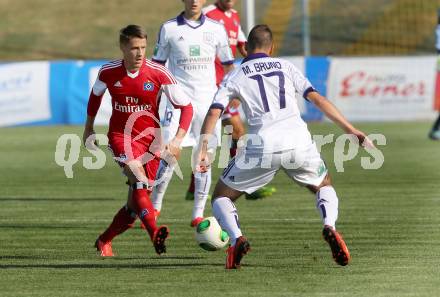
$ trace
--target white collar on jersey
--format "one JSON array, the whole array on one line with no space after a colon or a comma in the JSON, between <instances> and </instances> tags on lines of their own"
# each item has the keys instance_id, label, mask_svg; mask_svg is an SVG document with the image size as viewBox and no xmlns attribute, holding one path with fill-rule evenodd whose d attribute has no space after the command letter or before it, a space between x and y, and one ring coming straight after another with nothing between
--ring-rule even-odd
<instances>
[{"instance_id":1,"label":"white collar on jersey","mask_svg":"<svg viewBox=\"0 0 440 297\"><path fill-rule=\"evenodd\" d=\"M200 23L196 26L193 26L189 23L188 23L184 17L184 12L183 12L177 16L176 19L178 26L187 24L190 28L195 29L203 25L206 19L206 16L202 13L199 19Z\"/></svg>"},{"instance_id":2,"label":"white collar on jersey","mask_svg":"<svg viewBox=\"0 0 440 297\"><path fill-rule=\"evenodd\" d=\"M136 78L139 74L139 70L135 72L132 73L127 70L126 69L127 75L131 78Z\"/></svg>"}]
</instances>

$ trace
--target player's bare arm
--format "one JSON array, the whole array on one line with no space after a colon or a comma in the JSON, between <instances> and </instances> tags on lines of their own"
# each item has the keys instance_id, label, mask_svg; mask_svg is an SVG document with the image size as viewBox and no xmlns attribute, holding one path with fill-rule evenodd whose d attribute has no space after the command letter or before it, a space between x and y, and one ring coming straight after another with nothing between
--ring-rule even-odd
<instances>
[{"instance_id":1,"label":"player's bare arm","mask_svg":"<svg viewBox=\"0 0 440 297\"><path fill-rule=\"evenodd\" d=\"M181 144L185 136L187 131L181 128L179 128L174 138L167 144L166 144L164 149L161 153L161 158L169 163L173 163L179 160L181 151Z\"/></svg>"},{"instance_id":2,"label":"player's bare arm","mask_svg":"<svg viewBox=\"0 0 440 297\"><path fill-rule=\"evenodd\" d=\"M95 117L89 116L87 116L83 134L83 144L86 145L86 141L90 136L95 134L94 127L94 123Z\"/></svg>"},{"instance_id":3,"label":"player's bare arm","mask_svg":"<svg viewBox=\"0 0 440 297\"><path fill-rule=\"evenodd\" d=\"M161 154L161 158L168 162L175 162L179 159L180 155L181 148L181 144L190 126L192 120L193 114L193 108L189 98L185 94L182 90L179 85L176 84L172 85L166 85L163 90L165 94L170 101L176 109L180 109L181 112L179 122L179 126L175 135L173 139L165 146L164 150Z\"/></svg>"},{"instance_id":4,"label":"player's bare arm","mask_svg":"<svg viewBox=\"0 0 440 297\"><path fill-rule=\"evenodd\" d=\"M197 170L201 172L205 172L210 166L210 161L208 157L208 148L209 138L213 133L217 122L221 115L222 110L218 108L213 108L211 107L208 112L204 120L201 130L201 137L200 141L201 149L199 154L198 161Z\"/></svg>"},{"instance_id":5,"label":"player's bare arm","mask_svg":"<svg viewBox=\"0 0 440 297\"><path fill-rule=\"evenodd\" d=\"M323 96L317 92L311 91L306 97L316 106L331 120L344 130L346 133L355 135L358 139L360 144L365 147L374 147L374 145L371 141L365 134L365 133L355 128L342 114L330 101Z\"/></svg>"},{"instance_id":6,"label":"player's bare arm","mask_svg":"<svg viewBox=\"0 0 440 297\"><path fill-rule=\"evenodd\" d=\"M165 147L165 151L169 152L172 155L178 160L180 157L181 148L181 144L185 135L186 135L186 131L184 129L180 128L179 128L175 136Z\"/></svg>"},{"instance_id":7,"label":"player's bare arm","mask_svg":"<svg viewBox=\"0 0 440 297\"><path fill-rule=\"evenodd\" d=\"M225 74L226 74L233 70L234 68L234 64L230 64L226 65L223 65L224 70Z\"/></svg>"}]
</instances>

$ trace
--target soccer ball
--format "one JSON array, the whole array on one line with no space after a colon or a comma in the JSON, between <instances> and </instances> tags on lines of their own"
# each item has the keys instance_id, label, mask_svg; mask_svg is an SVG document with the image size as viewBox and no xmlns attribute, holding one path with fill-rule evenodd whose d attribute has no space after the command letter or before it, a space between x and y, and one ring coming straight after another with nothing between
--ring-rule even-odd
<instances>
[{"instance_id":1,"label":"soccer ball","mask_svg":"<svg viewBox=\"0 0 440 297\"><path fill-rule=\"evenodd\" d=\"M228 236L227 232L223 231L215 218L216 217L207 217L201 222L197 225L195 236L197 242L201 248L210 251L215 251L220 249L226 246L229 240L229 236Z\"/></svg>"}]
</instances>

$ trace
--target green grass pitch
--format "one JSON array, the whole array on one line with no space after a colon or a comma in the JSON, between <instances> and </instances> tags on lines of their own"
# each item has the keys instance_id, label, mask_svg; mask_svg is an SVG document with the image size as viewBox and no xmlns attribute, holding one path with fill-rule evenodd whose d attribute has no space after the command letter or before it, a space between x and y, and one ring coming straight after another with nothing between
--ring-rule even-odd
<instances>
[{"instance_id":1,"label":"green grass pitch","mask_svg":"<svg viewBox=\"0 0 440 297\"><path fill-rule=\"evenodd\" d=\"M90 155L82 149L79 161L74 167L74 179L67 179L62 168L55 164L54 157L56 141L64 133L82 134L82 127L25 127L0 129L0 296L252 296L440 296L440 187L440 143L427 140L430 123L372 123L358 126L369 133L384 133L388 145L380 147L386 161L380 170L362 170L359 157L368 155L364 152L354 159L345 163L345 172L337 173L333 162L333 145L326 145L322 153L328 164L340 200L338 228L343 234L352 254L351 266L339 267L333 261L328 247L321 237L321 225L314 198L307 190L296 185L280 172L272 183L278 190L273 197L257 201L240 200L237 204L243 230L251 242L252 252L244 258L242 270L224 271L225 251L205 252L196 245L193 232L189 226L192 203L183 200L188 181L189 153L184 151L181 163L185 176L184 182L174 177L166 196L160 222L168 224L171 230L167 255L157 257L144 231L137 227L115 239L113 245L116 257L109 259L98 259L92 246L97 236L110 222L114 214L126 201L125 179L107 153L107 164L102 170L85 170L82 166L82 158ZM310 124L313 134L341 133L336 127L329 124ZM214 182L222 170L215 169ZM212 214L209 205L205 214Z\"/></svg>"}]
</instances>

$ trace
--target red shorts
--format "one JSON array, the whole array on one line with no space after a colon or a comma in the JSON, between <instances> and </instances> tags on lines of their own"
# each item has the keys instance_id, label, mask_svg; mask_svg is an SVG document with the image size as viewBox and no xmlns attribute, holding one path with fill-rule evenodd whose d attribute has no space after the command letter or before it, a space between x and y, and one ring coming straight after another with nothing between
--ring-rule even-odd
<instances>
[{"instance_id":1,"label":"red shorts","mask_svg":"<svg viewBox=\"0 0 440 297\"><path fill-rule=\"evenodd\" d=\"M225 110L222 116L222 119L228 119L234 116L238 116L239 114L239 113L238 109L229 105L228 105Z\"/></svg>"},{"instance_id":2,"label":"red shorts","mask_svg":"<svg viewBox=\"0 0 440 297\"><path fill-rule=\"evenodd\" d=\"M147 177L149 181L154 181L155 179L160 160L159 156L158 151L150 151L151 142L145 141L130 141L130 138L126 138L129 143L125 148L124 141L124 135L119 133L108 133L109 142L108 146L113 155L115 160L122 169L128 161L137 159L142 162Z\"/></svg>"},{"instance_id":3,"label":"red shorts","mask_svg":"<svg viewBox=\"0 0 440 297\"><path fill-rule=\"evenodd\" d=\"M233 99L228 105L224 111L222 115L222 120L228 119L233 117L235 116L239 116L239 109L240 101L237 99Z\"/></svg>"},{"instance_id":4,"label":"red shorts","mask_svg":"<svg viewBox=\"0 0 440 297\"><path fill-rule=\"evenodd\" d=\"M435 91L434 106L434 110L439 111L440 111L440 71L438 70L436 74L436 84ZM439 60L439 65L440 63L440 58Z\"/></svg>"}]
</instances>

